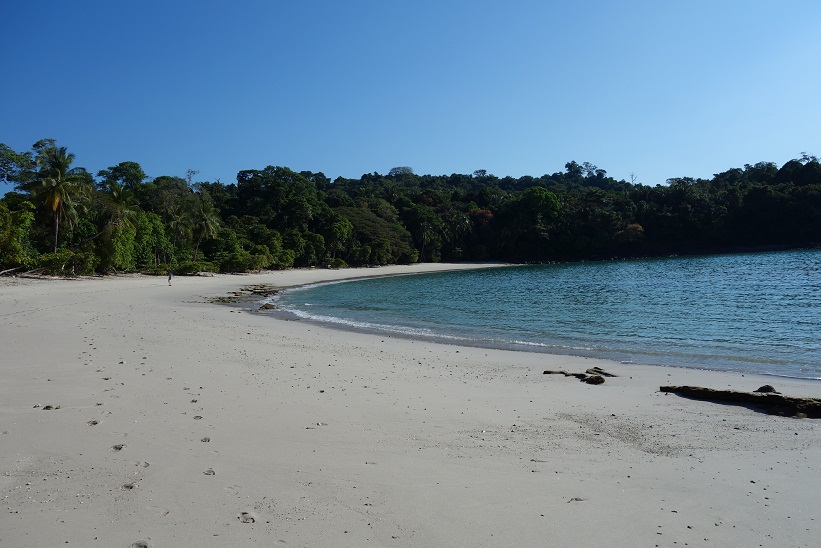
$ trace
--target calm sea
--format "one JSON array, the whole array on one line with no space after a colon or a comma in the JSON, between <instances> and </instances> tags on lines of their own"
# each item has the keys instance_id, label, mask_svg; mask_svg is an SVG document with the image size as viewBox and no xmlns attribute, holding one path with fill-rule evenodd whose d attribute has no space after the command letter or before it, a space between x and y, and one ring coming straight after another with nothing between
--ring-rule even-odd
<instances>
[{"instance_id":1,"label":"calm sea","mask_svg":"<svg viewBox=\"0 0 821 548\"><path fill-rule=\"evenodd\" d=\"M276 299L280 307L304 319L356 329L443 340L464 344L609 358L623 362L749 372L821 380L821 249L783 252L527 266L370 279L311 286L286 291Z\"/></svg>"}]
</instances>

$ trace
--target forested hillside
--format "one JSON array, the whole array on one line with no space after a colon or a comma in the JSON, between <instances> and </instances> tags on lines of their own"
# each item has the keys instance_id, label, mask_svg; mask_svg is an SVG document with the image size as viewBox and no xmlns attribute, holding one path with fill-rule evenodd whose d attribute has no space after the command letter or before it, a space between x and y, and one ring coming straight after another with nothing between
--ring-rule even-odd
<instances>
[{"instance_id":1,"label":"forested hillside","mask_svg":"<svg viewBox=\"0 0 821 548\"><path fill-rule=\"evenodd\" d=\"M239 172L235 184L196 181L195 170L182 177L165 175L149 178L137 162L125 161L94 173L75 166L75 156L48 138L35 144L31 151L17 152L0 143L0 180L16 185L0 201L0 272L39 268L58 274L128 271L158 272L237 271L312 266L372 265L441 261L544 261L594 259L812 246L821 243L821 162L807 153L780 166L766 162L734 168L705 179L675 178L653 187L614 179L595 165L570 161L562 172L536 177L497 177L479 169L471 174L416 175L410 167L396 167L386 174L372 173L356 179L330 179L323 174L271 166Z\"/></svg>"}]
</instances>

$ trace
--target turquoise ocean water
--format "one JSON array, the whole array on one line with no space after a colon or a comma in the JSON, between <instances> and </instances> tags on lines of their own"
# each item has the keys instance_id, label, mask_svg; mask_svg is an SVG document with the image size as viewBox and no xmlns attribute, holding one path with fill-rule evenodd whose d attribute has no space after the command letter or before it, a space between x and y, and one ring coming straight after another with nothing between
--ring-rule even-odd
<instances>
[{"instance_id":1,"label":"turquoise ocean water","mask_svg":"<svg viewBox=\"0 0 821 548\"><path fill-rule=\"evenodd\" d=\"M276 298L279 307L304 319L347 328L442 340L454 343L609 358L623 362L749 372L821 380L821 249L782 252L525 266L370 279L315 285L286 291Z\"/></svg>"}]
</instances>

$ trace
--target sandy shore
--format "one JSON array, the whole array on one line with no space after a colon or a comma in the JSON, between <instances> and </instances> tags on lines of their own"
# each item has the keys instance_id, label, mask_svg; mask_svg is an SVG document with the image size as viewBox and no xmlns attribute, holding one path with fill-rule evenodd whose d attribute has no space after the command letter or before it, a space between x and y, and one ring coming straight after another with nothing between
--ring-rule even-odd
<instances>
[{"instance_id":1,"label":"sandy shore","mask_svg":"<svg viewBox=\"0 0 821 548\"><path fill-rule=\"evenodd\" d=\"M771 383L786 394L821 397L821 384L692 370L630 366L590 359L460 347L328 329L302 322L280 320L207 300L249 284L268 283L283 286L335 278L450 268L448 264L376 269L287 271L259 275L176 278L170 288L164 278L138 277L70 281L0 280L0 547L98 546L102 547L353 546L817 546L821 535L821 421L770 416L749 409L689 400L658 392L659 385L686 384L747 390ZM582 370L596 365L618 375L599 387L541 372L546 369Z\"/></svg>"}]
</instances>

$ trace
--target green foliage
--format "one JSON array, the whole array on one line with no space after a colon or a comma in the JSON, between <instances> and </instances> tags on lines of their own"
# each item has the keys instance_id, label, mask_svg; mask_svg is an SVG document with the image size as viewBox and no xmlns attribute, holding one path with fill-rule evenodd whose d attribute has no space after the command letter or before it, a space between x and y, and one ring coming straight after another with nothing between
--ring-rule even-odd
<instances>
[{"instance_id":1,"label":"green foliage","mask_svg":"<svg viewBox=\"0 0 821 548\"><path fill-rule=\"evenodd\" d=\"M446 176L418 175L403 165L386 174L368 173L357 179L330 179L323 174L272 166L239 172L236 184L191 181L196 172L189 170L185 177L163 175L150 180L137 162L121 162L98 172L98 185L85 170L72 167L74 156L48 138L21 154L0 143L0 178L18 188L0 201L0 267L35 266L40 252L51 250L42 260L54 272L132 270L163 272L168 264L178 273L214 270L225 272L316 266L374 265L426 261L494 260L543 261L715 252L763 247L780 248L821 244L821 165L816 157L805 153L780 167L768 161L720 172L710 180L679 177L651 186L616 180L590 162L567 162L563 171L538 177L498 177L483 170Z\"/></svg>"},{"instance_id":2,"label":"green foliage","mask_svg":"<svg viewBox=\"0 0 821 548\"><path fill-rule=\"evenodd\" d=\"M326 249L330 254L333 259L340 255L344 255L353 242L354 232L354 228L350 221L337 213L333 213L330 219L329 225L326 227L324 239L326 244Z\"/></svg>"},{"instance_id":3,"label":"green foliage","mask_svg":"<svg viewBox=\"0 0 821 548\"><path fill-rule=\"evenodd\" d=\"M161 276L165 276L170 269L171 271L171 266L164 264L152 264L147 266L146 266L139 269L140 273L148 275Z\"/></svg>"},{"instance_id":4,"label":"green foliage","mask_svg":"<svg viewBox=\"0 0 821 548\"><path fill-rule=\"evenodd\" d=\"M98 172L97 176L103 179L100 184L102 188L108 188L115 185L134 190L148 178L139 163L133 162L122 162L117 165Z\"/></svg>"},{"instance_id":5,"label":"green foliage","mask_svg":"<svg viewBox=\"0 0 821 548\"><path fill-rule=\"evenodd\" d=\"M0 143L0 183L11 183L20 184L29 180L33 175L35 164L32 153L18 153L3 143Z\"/></svg>"},{"instance_id":6,"label":"green foliage","mask_svg":"<svg viewBox=\"0 0 821 548\"><path fill-rule=\"evenodd\" d=\"M211 262L203 261L185 261L180 263L174 268L172 269L175 275L195 275L201 272L216 272L219 270L218 266ZM159 274L164 274L167 272L168 268L159 270Z\"/></svg>"},{"instance_id":7,"label":"green foliage","mask_svg":"<svg viewBox=\"0 0 821 548\"><path fill-rule=\"evenodd\" d=\"M543 255L542 245L548 240L560 208L556 195L542 187L537 186L527 189L506 202L500 213L499 219L503 226L501 233L502 237L500 242L510 258L516 259L522 254L527 257Z\"/></svg>"},{"instance_id":8,"label":"green foliage","mask_svg":"<svg viewBox=\"0 0 821 548\"><path fill-rule=\"evenodd\" d=\"M40 258L39 264L48 274L64 276L89 275L94 274L99 263L99 259L92 250L79 251L75 252L64 248L60 248L55 252L43 254Z\"/></svg>"},{"instance_id":9,"label":"green foliage","mask_svg":"<svg viewBox=\"0 0 821 548\"><path fill-rule=\"evenodd\" d=\"M165 232L165 228L158 214L141 212L137 215L135 236L134 259L136 267L140 269L149 269L158 265L165 265L170 262L173 248L171 242Z\"/></svg>"},{"instance_id":10,"label":"green foliage","mask_svg":"<svg viewBox=\"0 0 821 548\"><path fill-rule=\"evenodd\" d=\"M261 270L269 267L274 264L274 257L266 245L256 245L251 252L251 261L250 268L254 270Z\"/></svg>"},{"instance_id":11,"label":"green foliage","mask_svg":"<svg viewBox=\"0 0 821 548\"><path fill-rule=\"evenodd\" d=\"M306 232L302 238L304 243L302 254L295 259L295 265L302 266L309 266L321 264L326 260L325 247L325 240L322 235L311 232Z\"/></svg>"},{"instance_id":12,"label":"green foliage","mask_svg":"<svg viewBox=\"0 0 821 548\"><path fill-rule=\"evenodd\" d=\"M343 268L347 268L348 264L343 260L339 258L333 258L328 261L327 267L335 269Z\"/></svg>"},{"instance_id":13,"label":"green foliage","mask_svg":"<svg viewBox=\"0 0 821 548\"><path fill-rule=\"evenodd\" d=\"M293 267L296 258L296 254L293 250L287 249L283 249L278 253L274 255L274 261L271 265L271 268L280 270L289 268Z\"/></svg>"},{"instance_id":14,"label":"green foliage","mask_svg":"<svg viewBox=\"0 0 821 548\"><path fill-rule=\"evenodd\" d=\"M275 258L268 247L264 245L253 246L251 251L244 249L238 233L230 228L224 227L219 229L216 238L206 247L211 260L220 272L245 272L251 270L257 270L271 265L275 262Z\"/></svg>"},{"instance_id":15,"label":"green foliage","mask_svg":"<svg viewBox=\"0 0 821 548\"><path fill-rule=\"evenodd\" d=\"M283 232L289 229L306 232L315 218L325 206L319 199L314 183L287 168L269 166L262 170L241 171L237 177L237 196L248 214L256 217L269 228Z\"/></svg>"},{"instance_id":16,"label":"green foliage","mask_svg":"<svg viewBox=\"0 0 821 548\"><path fill-rule=\"evenodd\" d=\"M29 201L22 202L16 211L11 211L4 202L0 199L0 270L18 267L31 267L37 262L29 240L29 232L34 219L34 206Z\"/></svg>"},{"instance_id":17,"label":"green foliage","mask_svg":"<svg viewBox=\"0 0 821 548\"><path fill-rule=\"evenodd\" d=\"M218 265L220 272L246 272L253 269L254 265L254 258L250 252L240 249L232 252L224 252L216 254L214 258Z\"/></svg>"},{"instance_id":18,"label":"green foliage","mask_svg":"<svg viewBox=\"0 0 821 548\"><path fill-rule=\"evenodd\" d=\"M136 230L133 226L125 227L109 226L104 232L104 238L101 243L98 252L100 260L100 267L104 272L117 271L134 271L136 268Z\"/></svg>"},{"instance_id":19,"label":"green foliage","mask_svg":"<svg viewBox=\"0 0 821 548\"><path fill-rule=\"evenodd\" d=\"M414 249L410 233L398 222L389 222L368 209L341 207L334 210L340 215L346 218L353 227L355 239L350 255L351 261L355 264L387 264L416 262L418 255L418 250Z\"/></svg>"},{"instance_id":20,"label":"green foliage","mask_svg":"<svg viewBox=\"0 0 821 548\"><path fill-rule=\"evenodd\" d=\"M402 206L401 217L405 227L410 231L416 247L419 251L419 255L423 261L438 262L441 254L442 234L444 227L444 222L432 207L424 204L415 204L411 202L407 202Z\"/></svg>"}]
</instances>

